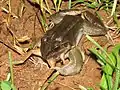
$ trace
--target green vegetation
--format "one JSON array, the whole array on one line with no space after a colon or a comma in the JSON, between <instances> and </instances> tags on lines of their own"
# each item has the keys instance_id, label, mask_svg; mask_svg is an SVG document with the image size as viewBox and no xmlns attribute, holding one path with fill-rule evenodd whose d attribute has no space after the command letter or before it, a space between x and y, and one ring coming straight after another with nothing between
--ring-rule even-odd
<instances>
[{"instance_id":1,"label":"green vegetation","mask_svg":"<svg viewBox=\"0 0 120 90\"><path fill-rule=\"evenodd\" d=\"M17 90L15 86L14 86L13 73L12 60L11 52L7 53L9 54L9 58L10 68L10 73L8 73L7 79L3 81L0 81L0 90Z\"/></svg>"},{"instance_id":2,"label":"green vegetation","mask_svg":"<svg viewBox=\"0 0 120 90\"><path fill-rule=\"evenodd\" d=\"M101 90L120 90L119 86L120 84L120 44L115 45L111 52L109 52L105 49L104 49L96 42L89 36L87 35L86 37L97 46L100 50L99 52L98 50L91 48L90 51L94 54L95 54L98 59L97 62L101 65L102 71L102 75L100 85ZM115 24L117 24L117 29L119 32L120 25L118 21L117 13L116 12L117 0L74 0L76 1L69 0L68 3L68 9L72 8L77 5L80 4L84 5L84 6L89 8L94 9L97 11L101 10L101 9L106 11L107 13L111 13L111 16L113 16ZM39 17L40 17L41 25L43 29L43 32L47 32L46 31L48 27L46 22L47 18L48 15L49 17L52 13L51 12L53 9L56 13L57 12L62 9L61 5L63 1L61 0L51 0L52 3L54 7L50 7L47 0L32 0L33 3L35 3L39 4L41 13ZM13 74L12 61L11 54L9 51L10 72L11 73L8 73L7 79L4 81L0 81L0 90L16 90L15 85L14 87ZM58 72L57 72L55 76L51 77L49 81L48 79L47 85L42 87L42 90L45 90L52 81L59 75ZM92 90L94 89L90 88L86 90Z\"/></svg>"},{"instance_id":3,"label":"green vegetation","mask_svg":"<svg viewBox=\"0 0 120 90\"><path fill-rule=\"evenodd\" d=\"M120 44L115 45L111 52L107 53L107 50L104 49L96 42L89 36L87 35L86 37L100 49L100 52L97 50L93 48L90 49L91 52L95 54L98 59L99 64L101 65L102 71L102 76L101 80L100 85L101 90L118 90L120 89L119 87L120 81L119 83L120 79ZM115 75L114 77L112 76Z\"/></svg>"}]
</instances>

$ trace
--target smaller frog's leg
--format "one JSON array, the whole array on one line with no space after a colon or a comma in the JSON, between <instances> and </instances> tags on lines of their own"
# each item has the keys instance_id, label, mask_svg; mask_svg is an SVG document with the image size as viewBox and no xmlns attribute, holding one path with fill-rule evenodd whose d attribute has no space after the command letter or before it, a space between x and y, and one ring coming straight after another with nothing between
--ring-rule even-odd
<instances>
[{"instance_id":1,"label":"smaller frog's leg","mask_svg":"<svg viewBox=\"0 0 120 90\"><path fill-rule=\"evenodd\" d=\"M80 72L81 69L83 65L83 60L84 62L83 58L84 59L83 53L81 53L80 49L77 47L75 47L69 51L69 58L70 62L66 65L61 68L59 67L54 67L53 69L57 70L61 75L74 75Z\"/></svg>"},{"instance_id":2,"label":"smaller frog's leg","mask_svg":"<svg viewBox=\"0 0 120 90\"><path fill-rule=\"evenodd\" d=\"M47 63L45 61L44 63L44 59L43 61L41 57L40 59L41 56L40 49L34 49L36 50L32 50L27 53L26 54L21 56L21 58L22 56L21 61L13 61L13 64L16 65L22 64L26 62L26 61L28 58L32 63L37 64L34 62L37 62L33 59L32 59L31 55L38 56L39 56L39 60L38 63L41 63L41 68L43 64L44 65L48 67L49 67ZM31 59L29 59L29 58L30 58Z\"/></svg>"},{"instance_id":3,"label":"smaller frog's leg","mask_svg":"<svg viewBox=\"0 0 120 90\"><path fill-rule=\"evenodd\" d=\"M44 69L43 68L43 66L47 66L45 67L49 68L47 63L42 60L39 56L31 56L29 60L30 61L36 66L34 67L40 67L40 70Z\"/></svg>"},{"instance_id":4,"label":"smaller frog's leg","mask_svg":"<svg viewBox=\"0 0 120 90\"><path fill-rule=\"evenodd\" d=\"M27 53L26 54L21 56L22 58L22 60L20 61L14 61L13 64L22 64L33 54L34 55L41 56L40 49L35 49L37 50L32 50Z\"/></svg>"},{"instance_id":5,"label":"smaller frog's leg","mask_svg":"<svg viewBox=\"0 0 120 90\"><path fill-rule=\"evenodd\" d=\"M12 63L16 65L19 64L23 64L32 54L36 55L41 56L40 50L38 49L34 50L32 50L27 53L26 54L21 56L22 58L21 59L23 60L19 61L15 61Z\"/></svg>"},{"instance_id":6,"label":"smaller frog's leg","mask_svg":"<svg viewBox=\"0 0 120 90\"><path fill-rule=\"evenodd\" d=\"M63 64L65 64L65 53L63 53L60 55L60 59L61 59Z\"/></svg>"},{"instance_id":7,"label":"smaller frog's leg","mask_svg":"<svg viewBox=\"0 0 120 90\"><path fill-rule=\"evenodd\" d=\"M63 64L65 64L65 60L67 57L67 55L66 54L70 51L71 47L68 43L67 49L60 55L60 59L62 60Z\"/></svg>"}]
</instances>

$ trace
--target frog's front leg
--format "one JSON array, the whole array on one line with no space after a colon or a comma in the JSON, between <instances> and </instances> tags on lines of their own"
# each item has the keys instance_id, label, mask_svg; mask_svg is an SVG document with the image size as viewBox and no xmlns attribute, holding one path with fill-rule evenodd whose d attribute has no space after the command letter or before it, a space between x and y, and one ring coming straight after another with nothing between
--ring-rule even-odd
<instances>
[{"instance_id":1,"label":"frog's front leg","mask_svg":"<svg viewBox=\"0 0 120 90\"><path fill-rule=\"evenodd\" d=\"M59 67L54 67L54 69L58 71L61 75L74 75L80 72L81 68L82 68L84 59L84 55L77 46L73 48L67 53L67 54L70 61L69 63L61 68Z\"/></svg>"},{"instance_id":2,"label":"frog's front leg","mask_svg":"<svg viewBox=\"0 0 120 90\"><path fill-rule=\"evenodd\" d=\"M39 56L39 62L40 61L42 62L39 64L44 65L48 67L49 67L47 63L42 60L44 59L40 58L41 57L41 53L39 48L37 49L31 50L28 52L24 54L26 55L22 55L20 59L22 60L16 61L18 60L14 61L13 62L14 65L19 65L25 63L27 59L28 60L29 58L33 58L30 56L34 55L35 56ZM34 63L36 61L33 60L29 60L32 61L35 65L37 63Z\"/></svg>"}]
</instances>

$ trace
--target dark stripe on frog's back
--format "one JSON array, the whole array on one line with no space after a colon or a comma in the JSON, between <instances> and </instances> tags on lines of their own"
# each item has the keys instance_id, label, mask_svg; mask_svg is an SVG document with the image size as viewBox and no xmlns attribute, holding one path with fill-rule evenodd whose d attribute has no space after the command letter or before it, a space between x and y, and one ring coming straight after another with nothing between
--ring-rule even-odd
<instances>
[{"instance_id":1,"label":"dark stripe on frog's back","mask_svg":"<svg viewBox=\"0 0 120 90\"><path fill-rule=\"evenodd\" d=\"M52 39L52 40L56 39L60 37L60 38L65 37L68 33L73 27L74 25L75 27L76 23L78 23L81 19L81 17L74 16L66 15L60 23L58 27L55 27L56 32L54 32ZM54 29L54 28L53 27L53 29Z\"/></svg>"},{"instance_id":2,"label":"dark stripe on frog's back","mask_svg":"<svg viewBox=\"0 0 120 90\"><path fill-rule=\"evenodd\" d=\"M76 16L66 15L60 23L55 26L50 30L47 31L43 38L46 37L48 40L53 41L57 41L57 38L59 42L59 38L61 38L61 42L62 40L66 35L71 34L69 32L74 28L72 27L76 25L76 23L81 22L79 23L83 23L83 21L81 17L80 16Z\"/></svg>"},{"instance_id":3,"label":"dark stripe on frog's back","mask_svg":"<svg viewBox=\"0 0 120 90\"><path fill-rule=\"evenodd\" d=\"M83 34L83 19L80 17L78 17L79 19L78 23L77 21L76 23L69 31L63 39L63 42L67 40L66 39L70 42L71 42L72 45L77 45L75 44L79 42L77 42L79 35L80 35L79 41L80 40ZM76 17L77 17L77 16L76 15Z\"/></svg>"}]
</instances>

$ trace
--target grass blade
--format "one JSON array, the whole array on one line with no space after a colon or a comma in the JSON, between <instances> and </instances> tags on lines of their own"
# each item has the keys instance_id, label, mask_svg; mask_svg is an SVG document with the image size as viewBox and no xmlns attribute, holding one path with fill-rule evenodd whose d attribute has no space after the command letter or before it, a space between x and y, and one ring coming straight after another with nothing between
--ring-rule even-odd
<instances>
[{"instance_id":1,"label":"grass blade","mask_svg":"<svg viewBox=\"0 0 120 90\"><path fill-rule=\"evenodd\" d=\"M115 57L117 61L117 65L116 65L118 69L115 69L116 74L115 79L114 87L113 90L117 90L119 86L120 72L120 44L118 44L118 46L117 44L113 50L113 54Z\"/></svg>"},{"instance_id":2,"label":"grass blade","mask_svg":"<svg viewBox=\"0 0 120 90\"><path fill-rule=\"evenodd\" d=\"M59 72L54 73L52 76L51 76L47 82L42 85L41 90L46 90L49 85L56 79L59 74Z\"/></svg>"}]
</instances>

